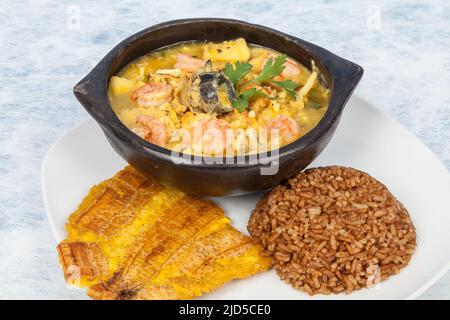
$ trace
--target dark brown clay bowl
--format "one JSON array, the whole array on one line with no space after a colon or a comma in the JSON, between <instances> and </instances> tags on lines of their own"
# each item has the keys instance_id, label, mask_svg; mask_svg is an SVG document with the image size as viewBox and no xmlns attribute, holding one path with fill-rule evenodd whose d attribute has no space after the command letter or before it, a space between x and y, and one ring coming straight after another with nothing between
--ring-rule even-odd
<instances>
[{"instance_id":1,"label":"dark brown clay bowl","mask_svg":"<svg viewBox=\"0 0 450 320\"><path fill-rule=\"evenodd\" d=\"M109 142L116 152L134 167L146 175L191 194L214 196L243 194L268 189L291 177L311 163L328 144L338 124L343 108L363 74L363 68L313 44L266 27L235 20L208 18L169 21L146 29L122 41L105 56L89 74L74 87L74 95L100 126ZM123 125L112 110L107 94L107 87L110 77L116 74L127 64L138 57L160 48L180 42L195 40L221 41L241 37L250 43L272 48L288 55L309 67L312 58L320 69L331 92L331 97L327 112L317 126L301 138L271 154L251 159L247 157L237 164L237 158L228 158L220 163L211 158L196 159L186 156L174 162L171 151L152 144L140 138ZM278 171L267 169L278 167ZM261 169L268 171L263 175Z\"/></svg>"}]
</instances>

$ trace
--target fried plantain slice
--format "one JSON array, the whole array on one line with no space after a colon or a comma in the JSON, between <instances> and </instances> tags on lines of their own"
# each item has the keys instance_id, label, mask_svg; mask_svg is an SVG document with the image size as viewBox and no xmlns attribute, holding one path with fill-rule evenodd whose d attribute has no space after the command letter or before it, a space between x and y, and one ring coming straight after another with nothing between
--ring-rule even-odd
<instances>
[{"instance_id":1,"label":"fried plantain slice","mask_svg":"<svg viewBox=\"0 0 450 320\"><path fill-rule=\"evenodd\" d=\"M67 228L69 235L78 231L85 232L89 231L96 235L108 238L114 235L126 225L130 223L134 217L150 198L164 189L162 185L148 179L135 170L128 167L119 172L113 177L93 187L78 209L69 218Z\"/></svg>"},{"instance_id":2,"label":"fried plantain slice","mask_svg":"<svg viewBox=\"0 0 450 320\"><path fill-rule=\"evenodd\" d=\"M58 251L67 283L89 288L88 295L95 299L188 299L199 296L216 288L233 279L244 278L270 268L271 260L260 256L262 247L233 228L221 208L210 201L188 195L176 190L164 187L154 181L148 179L131 167L127 167L113 177L92 188L77 210L70 216L67 224L68 238L58 245Z\"/></svg>"},{"instance_id":3,"label":"fried plantain slice","mask_svg":"<svg viewBox=\"0 0 450 320\"><path fill-rule=\"evenodd\" d=\"M59 244L57 248L66 281L69 286L84 287L93 282L95 283L99 278L106 277L108 273L108 268L107 261L104 255L102 254L100 246L96 243L78 242L63 242Z\"/></svg>"}]
</instances>

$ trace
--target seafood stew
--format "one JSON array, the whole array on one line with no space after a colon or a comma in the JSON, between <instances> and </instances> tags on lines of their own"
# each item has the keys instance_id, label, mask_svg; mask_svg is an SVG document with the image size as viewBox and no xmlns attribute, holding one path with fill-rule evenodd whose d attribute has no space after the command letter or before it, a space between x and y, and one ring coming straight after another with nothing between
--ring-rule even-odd
<instances>
[{"instance_id":1,"label":"seafood stew","mask_svg":"<svg viewBox=\"0 0 450 320\"><path fill-rule=\"evenodd\" d=\"M219 43L207 42L184 42L152 52L133 61L109 80L108 96L113 109L125 126L147 141L174 151L190 154L213 156L252 154L275 149L288 144L299 138L315 127L325 113L328 106L330 93L313 61L311 70L293 59L271 49L249 44L242 38Z\"/></svg>"}]
</instances>

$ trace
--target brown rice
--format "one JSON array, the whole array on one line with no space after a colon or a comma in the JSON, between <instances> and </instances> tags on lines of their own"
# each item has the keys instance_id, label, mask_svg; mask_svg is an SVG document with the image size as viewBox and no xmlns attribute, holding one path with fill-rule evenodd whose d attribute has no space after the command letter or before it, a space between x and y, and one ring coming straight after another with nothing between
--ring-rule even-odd
<instances>
[{"instance_id":1,"label":"brown rice","mask_svg":"<svg viewBox=\"0 0 450 320\"><path fill-rule=\"evenodd\" d=\"M364 172L351 168L333 166L306 170L284 184L277 187L261 199L252 213L248 226L249 233L265 247L264 255L273 257L273 267L280 277L295 288L306 292L311 295L319 293L326 294L344 292L348 293L366 287L370 287L392 275L396 274L407 265L416 247L416 233L407 211L396 199L385 186Z\"/></svg>"}]
</instances>

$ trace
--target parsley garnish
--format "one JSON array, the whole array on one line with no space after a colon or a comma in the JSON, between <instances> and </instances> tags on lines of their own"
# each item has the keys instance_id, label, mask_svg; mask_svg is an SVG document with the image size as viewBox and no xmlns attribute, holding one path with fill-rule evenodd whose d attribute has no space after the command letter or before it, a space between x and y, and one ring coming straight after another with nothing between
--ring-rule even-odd
<instances>
[{"instance_id":1,"label":"parsley garnish","mask_svg":"<svg viewBox=\"0 0 450 320\"><path fill-rule=\"evenodd\" d=\"M227 63L223 71L225 75L233 84L238 94L235 101L233 101L233 107L237 109L239 112L243 112L248 106L249 102L253 99L259 97L267 97L267 95L260 90L255 88L249 89L243 92L239 92L239 82L252 70L252 65L247 62L242 63L237 61L233 67L231 64ZM285 69L284 63L288 60L286 55L280 55L275 58L269 58L263 68L260 74L255 78L247 82L243 87L252 84L272 83L283 89L295 100L297 96L295 90L298 86L294 81L290 80L278 81L273 79L277 76Z\"/></svg>"},{"instance_id":2,"label":"parsley garnish","mask_svg":"<svg viewBox=\"0 0 450 320\"><path fill-rule=\"evenodd\" d=\"M282 88L294 99L298 98L297 97L295 90L298 86L298 84L291 80L277 81L273 80L269 82L271 82Z\"/></svg>"},{"instance_id":3,"label":"parsley garnish","mask_svg":"<svg viewBox=\"0 0 450 320\"><path fill-rule=\"evenodd\" d=\"M272 57L268 59L261 72L257 77L249 82L250 83L256 83L269 82L283 71L285 67L284 64L285 63L287 59L286 55L280 55L273 59Z\"/></svg>"},{"instance_id":4,"label":"parsley garnish","mask_svg":"<svg viewBox=\"0 0 450 320\"><path fill-rule=\"evenodd\" d=\"M243 112L248 106L249 102L250 101L255 98L260 97L266 97L266 94L260 90L255 88L251 88L238 95L235 101L233 101L233 107L239 111L239 112Z\"/></svg>"},{"instance_id":5,"label":"parsley garnish","mask_svg":"<svg viewBox=\"0 0 450 320\"><path fill-rule=\"evenodd\" d=\"M224 69L223 72L227 78L231 81L236 89L238 88L238 83L249 73L252 68L251 64L247 62L242 63L240 62L236 62L234 66L234 67L229 63L226 64Z\"/></svg>"}]
</instances>

